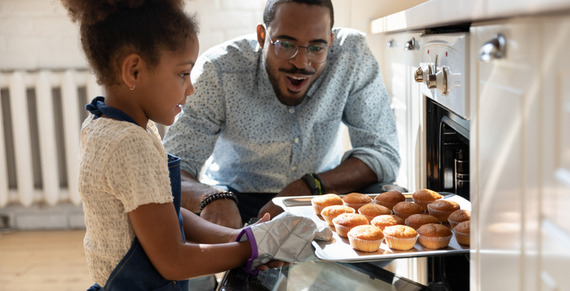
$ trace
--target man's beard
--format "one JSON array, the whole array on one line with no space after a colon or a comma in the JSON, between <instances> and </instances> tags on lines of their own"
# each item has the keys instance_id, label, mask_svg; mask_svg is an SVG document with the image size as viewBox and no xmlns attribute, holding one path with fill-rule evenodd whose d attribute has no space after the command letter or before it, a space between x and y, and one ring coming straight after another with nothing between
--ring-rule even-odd
<instances>
[{"instance_id":1,"label":"man's beard","mask_svg":"<svg viewBox=\"0 0 570 291\"><path fill-rule=\"evenodd\" d=\"M313 85L314 81L310 84L304 94L300 97L293 97L283 94L282 93L279 88L279 79L275 76L270 73L270 68L268 67L266 68L269 78L270 82L276 95L278 100L283 104L289 106L294 106L298 105L302 103L306 97L308 92ZM304 75L309 76L315 75L315 72L311 72L304 69L298 69L294 67L288 70L284 69L277 70L282 73L293 74L300 74Z\"/></svg>"}]
</instances>

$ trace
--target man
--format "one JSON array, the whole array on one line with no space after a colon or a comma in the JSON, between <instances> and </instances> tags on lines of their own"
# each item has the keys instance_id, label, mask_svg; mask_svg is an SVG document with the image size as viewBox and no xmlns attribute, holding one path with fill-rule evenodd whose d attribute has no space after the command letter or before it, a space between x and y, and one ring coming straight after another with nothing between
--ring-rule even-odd
<instances>
[{"instance_id":1,"label":"man","mask_svg":"<svg viewBox=\"0 0 570 291\"><path fill-rule=\"evenodd\" d=\"M271 197L331 193L346 193L359 190L376 183L389 183L395 180L400 162L396 129L388 98L378 65L366 44L365 35L350 29L333 29L334 15L331 0L268 0L264 12L264 25L257 25L257 35L233 40L210 49L200 57L192 73L196 93L189 97L181 115L165 136L164 143L168 152L181 157L183 173L183 206L218 224L237 228L250 218L268 212L273 216L283 211L271 202ZM347 124L353 148L343 155L339 131L341 123ZM200 183L198 179L202 170L207 183Z\"/></svg>"}]
</instances>

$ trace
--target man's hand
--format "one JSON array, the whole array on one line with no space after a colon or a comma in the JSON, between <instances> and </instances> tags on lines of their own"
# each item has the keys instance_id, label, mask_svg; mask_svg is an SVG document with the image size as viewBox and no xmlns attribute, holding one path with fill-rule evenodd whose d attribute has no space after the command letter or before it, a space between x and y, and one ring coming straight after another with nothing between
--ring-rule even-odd
<instances>
[{"instance_id":1,"label":"man's hand","mask_svg":"<svg viewBox=\"0 0 570 291\"><path fill-rule=\"evenodd\" d=\"M224 226L237 229L242 227L242 221L237 205L233 200L229 199L219 199L214 201L209 204L201 211L200 216L205 219L213 223Z\"/></svg>"},{"instance_id":2,"label":"man's hand","mask_svg":"<svg viewBox=\"0 0 570 291\"><path fill-rule=\"evenodd\" d=\"M310 191L305 182L299 179L292 182L284 188L281 192L276 195L276 197L297 196L311 195ZM269 213L272 218L283 212L282 208L276 205L271 201L267 202L261 209L258 214L258 218L261 218L265 213Z\"/></svg>"},{"instance_id":3,"label":"man's hand","mask_svg":"<svg viewBox=\"0 0 570 291\"><path fill-rule=\"evenodd\" d=\"M284 211L282 208L276 205L271 201L270 201L264 205L259 212L258 217L259 218L263 217L265 214L269 214L272 217L274 217L278 215Z\"/></svg>"}]
</instances>

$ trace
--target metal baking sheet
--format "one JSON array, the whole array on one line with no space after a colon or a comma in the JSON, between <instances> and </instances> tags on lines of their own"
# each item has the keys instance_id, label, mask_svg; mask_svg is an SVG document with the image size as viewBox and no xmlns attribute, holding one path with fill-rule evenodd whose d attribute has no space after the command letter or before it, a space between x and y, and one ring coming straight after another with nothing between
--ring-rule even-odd
<instances>
[{"instance_id":1,"label":"metal baking sheet","mask_svg":"<svg viewBox=\"0 0 570 291\"><path fill-rule=\"evenodd\" d=\"M464 254L469 252L469 247L458 244L454 234L447 248L439 249L436 250L422 247L418 240L412 250L403 251L391 250L383 240L378 251L369 253L354 250L350 245L347 238L340 237L333 229L333 236L331 240L326 242L316 241L312 243L315 249L315 255L322 260L326 261L343 262L359 262L389 260L403 258L434 256L438 256L456 254ZM315 196L293 196L289 197L279 197L273 198L273 202L285 210L294 214L311 218L315 223L327 225L323 218L316 215L311 205L311 199ZM471 203L467 200L455 194L447 194L441 193L444 197L443 199L456 201L460 205L460 209L471 210ZM404 193L407 200L411 201L411 194ZM367 194L373 197L379 194Z\"/></svg>"}]
</instances>

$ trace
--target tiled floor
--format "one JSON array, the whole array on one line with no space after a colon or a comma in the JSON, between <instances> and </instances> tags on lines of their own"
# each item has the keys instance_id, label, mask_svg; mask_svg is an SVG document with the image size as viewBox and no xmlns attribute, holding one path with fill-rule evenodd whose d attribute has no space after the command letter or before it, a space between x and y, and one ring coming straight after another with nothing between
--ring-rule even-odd
<instances>
[{"instance_id":1,"label":"tiled floor","mask_svg":"<svg viewBox=\"0 0 570 291\"><path fill-rule=\"evenodd\" d=\"M72 290L86 290L92 283L88 273L83 250L83 242L84 230L72 230L68 231L34 231L12 232L0 232L0 291Z\"/></svg>"}]
</instances>

